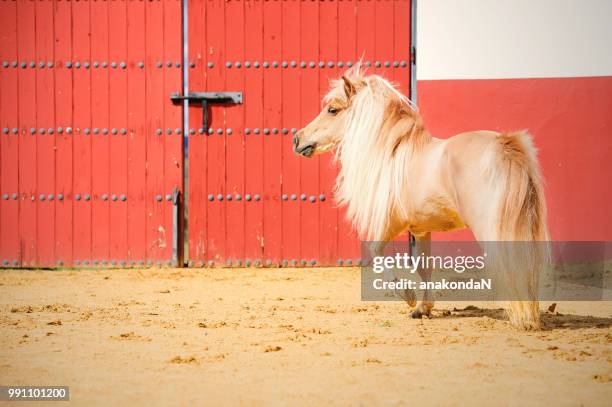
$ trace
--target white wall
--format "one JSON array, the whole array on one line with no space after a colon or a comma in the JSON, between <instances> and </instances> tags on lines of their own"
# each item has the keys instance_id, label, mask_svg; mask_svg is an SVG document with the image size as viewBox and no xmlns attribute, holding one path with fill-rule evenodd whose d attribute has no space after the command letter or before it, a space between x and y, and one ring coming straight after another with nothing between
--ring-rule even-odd
<instances>
[{"instance_id":1,"label":"white wall","mask_svg":"<svg viewBox=\"0 0 612 407\"><path fill-rule=\"evenodd\" d=\"M421 80L434 79L473 79L542 77L612 76L612 0L418 0L417 27L417 78Z\"/></svg>"}]
</instances>

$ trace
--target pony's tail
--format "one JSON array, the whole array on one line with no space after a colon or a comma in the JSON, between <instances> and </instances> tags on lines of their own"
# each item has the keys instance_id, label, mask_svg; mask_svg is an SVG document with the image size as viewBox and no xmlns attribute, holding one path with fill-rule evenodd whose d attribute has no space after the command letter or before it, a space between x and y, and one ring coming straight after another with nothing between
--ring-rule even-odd
<instances>
[{"instance_id":1,"label":"pony's tail","mask_svg":"<svg viewBox=\"0 0 612 407\"><path fill-rule=\"evenodd\" d=\"M522 131L498 136L502 164L497 182L499 182L501 197L497 225L497 245L500 250L497 260L502 273L502 280L507 291L505 295L508 302L506 309L511 324L521 329L540 329L539 304L537 300L539 277L548 258L548 234L546 224L546 208L540 172L536 157L536 151L528 132Z\"/></svg>"}]
</instances>

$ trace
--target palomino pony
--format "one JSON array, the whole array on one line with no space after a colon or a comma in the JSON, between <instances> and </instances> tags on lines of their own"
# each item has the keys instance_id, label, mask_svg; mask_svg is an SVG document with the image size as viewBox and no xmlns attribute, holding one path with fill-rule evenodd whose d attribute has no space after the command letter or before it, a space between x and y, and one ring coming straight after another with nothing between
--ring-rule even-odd
<instances>
[{"instance_id":1,"label":"palomino pony","mask_svg":"<svg viewBox=\"0 0 612 407\"><path fill-rule=\"evenodd\" d=\"M363 239L380 242L373 247L374 255L380 255L386 242L407 231L413 234L421 247L426 251L433 231L449 231L469 227L479 242L509 241L532 242L548 240L545 203L536 152L529 135L525 132L499 133L491 131L478 131L463 133L446 140L435 138L425 129L421 118L408 99L383 77L375 75L365 76L358 66L333 82L320 114L294 136L294 151L308 158L335 148L340 170L336 185L336 200L347 207L347 216ZM538 329L540 325L539 305L536 296L539 273L546 259L546 251L536 244L527 256L514 256L509 252L498 258L507 284L513 286L515 295L505 308L512 325L523 329ZM429 314L435 302L426 291L423 299L411 316L418 318ZM414 293L405 291L400 295L412 306L416 305ZM422 279L430 280L432 270L418 270Z\"/></svg>"}]
</instances>

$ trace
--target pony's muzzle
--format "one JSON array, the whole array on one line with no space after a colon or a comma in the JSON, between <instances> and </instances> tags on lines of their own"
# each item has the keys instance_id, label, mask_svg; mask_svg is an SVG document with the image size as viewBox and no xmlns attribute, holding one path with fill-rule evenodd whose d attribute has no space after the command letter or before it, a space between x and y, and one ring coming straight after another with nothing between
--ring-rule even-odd
<instances>
[{"instance_id":1,"label":"pony's muzzle","mask_svg":"<svg viewBox=\"0 0 612 407\"><path fill-rule=\"evenodd\" d=\"M306 143L302 145L300 145L300 141L298 135L296 135L293 139L293 143L294 147L293 149L295 153L299 154L306 157L311 157L314 153L316 147L316 143L312 142Z\"/></svg>"}]
</instances>

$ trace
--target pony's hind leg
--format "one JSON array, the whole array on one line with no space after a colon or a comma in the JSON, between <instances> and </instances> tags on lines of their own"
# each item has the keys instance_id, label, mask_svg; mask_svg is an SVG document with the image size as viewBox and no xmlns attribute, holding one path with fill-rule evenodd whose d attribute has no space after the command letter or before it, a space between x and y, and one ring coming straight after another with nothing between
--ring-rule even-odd
<instances>
[{"instance_id":1,"label":"pony's hind leg","mask_svg":"<svg viewBox=\"0 0 612 407\"><path fill-rule=\"evenodd\" d=\"M411 314L412 318L420 319L424 315L429 317L433 308L435 301L433 297L433 293L428 289L424 290L423 297L417 308ZM418 255L429 256L431 253L431 233L427 233L420 236L415 236L416 240L416 252L412 255ZM430 267L419 267L418 272L422 282L427 282L431 281L432 271Z\"/></svg>"}]
</instances>

